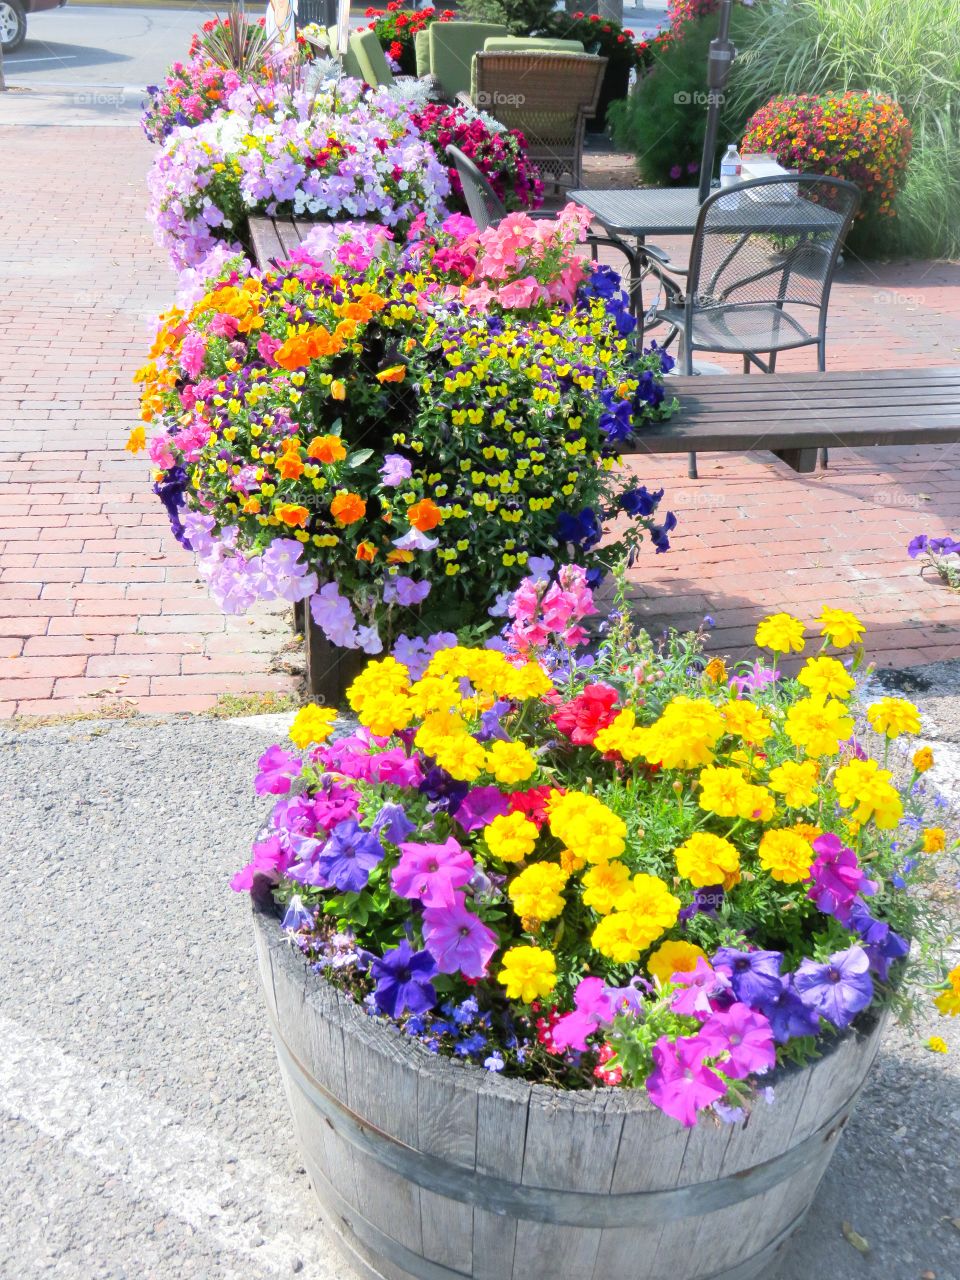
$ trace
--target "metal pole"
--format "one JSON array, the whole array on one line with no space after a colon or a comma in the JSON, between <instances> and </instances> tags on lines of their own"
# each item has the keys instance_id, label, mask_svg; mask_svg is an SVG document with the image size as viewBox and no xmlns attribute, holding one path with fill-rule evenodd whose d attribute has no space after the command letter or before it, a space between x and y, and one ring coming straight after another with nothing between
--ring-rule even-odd
<instances>
[{"instance_id":1,"label":"metal pole","mask_svg":"<svg viewBox=\"0 0 960 1280\"><path fill-rule=\"evenodd\" d=\"M701 204L709 193L712 178L723 92L736 51L729 39L729 30L733 0L721 0L718 35L710 44L707 70L708 104L707 123L701 160L698 198Z\"/></svg>"}]
</instances>

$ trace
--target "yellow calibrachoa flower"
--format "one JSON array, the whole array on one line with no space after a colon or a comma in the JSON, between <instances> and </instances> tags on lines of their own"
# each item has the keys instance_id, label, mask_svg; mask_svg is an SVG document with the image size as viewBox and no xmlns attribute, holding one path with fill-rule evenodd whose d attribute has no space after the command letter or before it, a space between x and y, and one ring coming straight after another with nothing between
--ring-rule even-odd
<instances>
[{"instance_id":1,"label":"yellow calibrachoa flower","mask_svg":"<svg viewBox=\"0 0 960 1280\"><path fill-rule=\"evenodd\" d=\"M946 833L944 829L939 827L930 827L923 830L923 853L934 853L943 852L946 847Z\"/></svg>"},{"instance_id":2,"label":"yellow calibrachoa flower","mask_svg":"<svg viewBox=\"0 0 960 1280\"><path fill-rule=\"evenodd\" d=\"M781 612L765 617L758 625L755 635L755 641L758 646L784 653L795 652L802 652L804 645L804 625L801 620L785 612Z\"/></svg>"},{"instance_id":3,"label":"yellow calibrachoa flower","mask_svg":"<svg viewBox=\"0 0 960 1280\"><path fill-rule=\"evenodd\" d=\"M770 829L764 833L759 846L759 859L762 867L770 873L771 877L784 883L797 883L806 879L814 858L812 847L796 830L784 829Z\"/></svg>"},{"instance_id":4,"label":"yellow calibrachoa flower","mask_svg":"<svg viewBox=\"0 0 960 1280\"><path fill-rule=\"evenodd\" d=\"M719 709L706 699L693 699L679 694L665 706L658 720L648 728L641 753L648 762L658 764L667 769L689 769L710 763L713 758L713 748L724 733L724 723Z\"/></svg>"},{"instance_id":5,"label":"yellow calibrachoa flower","mask_svg":"<svg viewBox=\"0 0 960 1280\"><path fill-rule=\"evenodd\" d=\"M868 707L866 712L867 718L874 730L890 739L894 739L905 733L918 734L921 730L919 714L915 705L903 698L888 697Z\"/></svg>"},{"instance_id":6,"label":"yellow calibrachoa flower","mask_svg":"<svg viewBox=\"0 0 960 1280\"><path fill-rule=\"evenodd\" d=\"M487 754L487 768L501 784L510 786L529 779L538 767L536 758L523 743L497 740L490 745Z\"/></svg>"},{"instance_id":7,"label":"yellow calibrachoa flower","mask_svg":"<svg viewBox=\"0 0 960 1280\"><path fill-rule=\"evenodd\" d=\"M785 724L785 732L790 741L804 750L806 755L814 758L836 753L841 743L853 734L854 722L844 704L836 700L811 697L799 701L788 709Z\"/></svg>"},{"instance_id":8,"label":"yellow calibrachoa flower","mask_svg":"<svg viewBox=\"0 0 960 1280\"><path fill-rule=\"evenodd\" d=\"M601 915L609 914L620 902L630 879L629 869L621 862L615 860L605 863L599 863L589 868L582 877L582 883L584 887L583 902Z\"/></svg>"},{"instance_id":9,"label":"yellow calibrachoa flower","mask_svg":"<svg viewBox=\"0 0 960 1280\"><path fill-rule=\"evenodd\" d=\"M573 791L562 794L554 790L548 804L548 817L550 830L573 854L593 863L603 862L620 856L625 848L627 830L624 821L596 797Z\"/></svg>"},{"instance_id":10,"label":"yellow calibrachoa flower","mask_svg":"<svg viewBox=\"0 0 960 1280\"><path fill-rule=\"evenodd\" d=\"M838 768L834 780L838 802L844 808L853 808L852 820L861 825L872 818L879 829L891 829L898 824L903 815L903 804L899 793L893 784L891 771L879 768L878 761L853 759Z\"/></svg>"},{"instance_id":11,"label":"yellow calibrachoa flower","mask_svg":"<svg viewBox=\"0 0 960 1280\"><path fill-rule=\"evenodd\" d=\"M547 996L553 991L556 983L556 963L554 955L548 951L531 945L521 945L510 948L503 956L503 965L498 980L505 988L508 999L519 1000L526 1004Z\"/></svg>"},{"instance_id":12,"label":"yellow calibrachoa flower","mask_svg":"<svg viewBox=\"0 0 960 1280\"><path fill-rule=\"evenodd\" d=\"M740 859L738 850L729 840L709 833L696 832L676 849L674 854L679 874L695 886L700 887L722 884L727 890L740 880Z\"/></svg>"},{"instance_id":13,"label":"yellow calibrachoa flower","mask_svg":"<svg viewBox=\"0 0 960 1280\"><path fill-rule=\"evenodd\" d=\"M520 812L497 815L484 829L484 837L491 853L502 861L516 864L532 853L539 837L539 831L536 825Z\"/></svg>"},{"instance_id":14,"label":"yellow calibrachoa flower","mask_svg":"<svg viewBox=\"0 0 960 1280\"><path fill-rule=\"evenodd\" d=\"M809 760L801 762L788 761L771 769L768 780L768 785L771 790L783 796L785 804L791 808L800 808L813 804L816 799L816 786L818 774L818 767L816 761Z\"/></svg>"},{"instance_id":15,"label":"yellow calibrachoa flower","mask_svg":"<svg viewBox=\"0 0 960 1280\"><path fill-rule=\"evenodd\" d=\"M666 985L675 973L691 972L696 968L698 960L707 961L706 953L698 946L689 942L667 940L647 960L647 970L661 986Z\"/></svg>"},{"instance_id":16,"label":"yellow calibrachoa flower","mask_svg":"<svg viewBox=\"0 0 960 1280\"><path fill-rule=\"evenodd\" d=\"M561 893L567 882L568 876L559 865L549 862L536 862L523 869L508 885L508 894L517 915L523 918L544 921L552 919L561 914L566 903Z\"/></svg>"},{"instance_id":17,"label":"yellow calibrachoa flower","mask_svg":"<svg viewBox=\"0 0 960 1280\"><path fill-rule=\"evenodd\" d=\"M773 729L770 721L762 711L747 699L736 699L724 704L721 711L727 732L739 736L746 744L755 746L761 744L771 736Z\"/></svg>"},{"instance_id":18,"label":"yellow calibrachoa flower","mask_svg":"<svg viewBox=\"0 0 960 1280\"><path fill-rule=\"evenodd\" d=\"M332 733L338 713L335 709L324 707L312 703L303 707L297 712L289 731L289 738L301 750L314 743L323 743Z\"/></svg>"},{"instance_id":19,"label":"yellow calibrachoa flower","mask_svg":"<svg viewBox=\"0 0 960 1280\"><path fill-rule=\"evenodd\" d=\"M825 637L837 648L843 648L860 642L865 630L864 624L854 615L847 611L824 606L818 620L821 624L820 634Z\"/></svg>"},{"instance_id":20,"label":"yellow calibrachoa flower","mask_svg":"<svg viewBox=\"0 0 960 1280\"><path fill-rule=\"evenodd\" d=\"M914 770L918 773L924 773L934 766L934 756L930 747L924 747L917 750L913 755L912 762Z\"/></svg>"},{"instance_id":21,"label":"yellow calibrachoa flower","mask_svg":"<svg viewBox=\"0 0 960 1280\"><path fill-rule=\"evenodd\" d=\"M942 1016L960 1016L960 966L957 966L947 974L948 987L934 999L934 1004Z\"/></svg>"},{"instance_id":22,"label":"yellow calibrachoa flower","mask_svg":"<svg viewBox=\"0 0 960 1280\"><path fill-rule=\"evenodd\" d=\"M810 691L812 695L824 699L831 697L846 701L855 687L855 681L838 659L827 656L817 656L809 658L797 676L798 682Z\"/></svg>"}]
</instances>

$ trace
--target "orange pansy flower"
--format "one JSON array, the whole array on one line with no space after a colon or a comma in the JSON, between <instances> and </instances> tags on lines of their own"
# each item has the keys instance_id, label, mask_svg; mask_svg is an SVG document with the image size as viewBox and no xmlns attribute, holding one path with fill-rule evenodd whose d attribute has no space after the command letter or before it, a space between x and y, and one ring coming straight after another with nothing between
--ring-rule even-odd
<instances>
[{"instance_id":1,"label":"orange pansy flower","mask_svg":"<svg viewBox=\"0 0 960 1280\"><path fill-rule=\"evenodd\" d=\"M359 495L345 491L340 491L334 498L331 504L331 514L338 524L345 526L356 522L364 517L366 510L366 503Z\"/></svg>"},{"instance_id":2,"label":"orange pansy flower","mask_svg":"<svg viewBox=\"0 0 960 1280\"><path fill-rule=\"evenodd\" d=\"M330 464L346 458L346 450L338 436L331 434L315 437L310 442L307 449L307 456L324 464Z\"/></svg>"},{"instance_id":3,"label":"orange pansy flower","mask_svg":"<svg viewBox=\"0 0 960 1280\"><path fill-rule=\"evenodd\" d=\"M422 532L428 531L436 527L442 521L442 514L439 507L430 499L426 498L411 507L407 513L410 524Z\"/></svg>"},{"instance_id":4,"label":"orange pansy flower","mask_svg":"<svg viewBox=\"0 0 960 1280\"><path fill-rule=\"evenodd\" d=\"M292 527L305 527L310 513L307 508L298 504L282 503L275 507L274 514L281 522Z\"/></svg>"},{"instance_id":5,"label":"orange pansy flower","mask_svg":"<svg viewBox=\"0 0 960 1280\"><path fill-rule=\"evenodd\" d=\"M375 558L377 553L377 549L375 545L368 541L363 541L358 545L355 558L359 561L372 562Z\"/></svg>"},{"instance_id":6,"label":"orange pansy flower","mask_svg":"<svg viewBox=\"0 0 960 1280\"><path fill-rule=\"evenodd\" d=\"M402 364L398 364L390 367L379 372L376 376L378 381L382 383L399 383L404 380L406 371L406 366Z\"/></svg>"},{"instance_id":7,"label":"orange pansy flower","mask_svg":"<svg viewBox=\"0 0 960 1280\"><path fill-rule=\"evenodd\" d=\"M276 469L283 480L296 480L301 476L304 470L304 465L297 453L286 452L277 460Z\"/></svg>"}]
</instances>

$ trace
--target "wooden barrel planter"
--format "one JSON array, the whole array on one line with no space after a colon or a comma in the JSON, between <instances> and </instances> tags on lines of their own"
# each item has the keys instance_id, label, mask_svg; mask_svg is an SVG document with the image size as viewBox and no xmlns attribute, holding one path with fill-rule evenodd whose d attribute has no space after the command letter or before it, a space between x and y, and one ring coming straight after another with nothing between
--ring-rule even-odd
<instances>
[{"instance_id":1,"label":"wooden barrel planter","mask_svg":"<svg viewBox=\"0 0 960 1280\"><path fill-rule=\"evenodd\" d=\"M365 1012L315 973L284 937L268 903L253 907L263 991L301 1152L327 1224L357 1274L372 1280L540 1280L750 1280L767 1275L807 1211L878 1049L884 1019L842 1037L811 1066L776 1073L774 1105L758 1104L746 1125L700 1125L688 1131L651 1106L643 1090L563 1091L510 1079L440 1058Z\"/></svg>"}]
</instances>

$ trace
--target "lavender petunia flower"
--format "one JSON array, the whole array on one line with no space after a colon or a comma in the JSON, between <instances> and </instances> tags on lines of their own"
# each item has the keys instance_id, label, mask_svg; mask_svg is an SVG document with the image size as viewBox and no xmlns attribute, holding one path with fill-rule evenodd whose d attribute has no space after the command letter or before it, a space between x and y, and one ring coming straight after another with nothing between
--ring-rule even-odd
<instances>
[{"instance_id":1,"label":"lavender petunia flower","mask_svg":"<svg viewBox=\"0 0 960 1280\"><path fill-rule=\"evenodd\" d=\"M414 824L410 822L402 805L398 803L387 802L381 808L371 827L372 833L378 836L382 836L392 843L397 845L416 829Z\"/></svg>"},{"instance_id":2,"label":"lavender petunia flower","mask_svg":"<svg viewBox=\"0 0 960 1280\"><path fill-rule=\"evenodd\" d=\"M297 932L303 929L313 927L316 911L304 905L299 895L294 894L291 898L281 922L281 929Z\"/></svg>"},{"instance_id":3,"label":"lavender petunia flower","mask_svg":"<svg viewBox=\"0 0 960 1280\"><path fill-rule=\"evenodd\" d=\"M412 476L412 467L410 461L398 454L387 454L384 458L384 464L380 471L383 484L389 487L396 487Z\"/></svg>"},{"instance_id":4,"label":"lavender petunia flower","mask_svg":"<svg viewBox=\"0 0 960 1280\"><path fill-rule=\"evenodd\" d=\"M432 586L428 581L415 582L407 576L399 575L387 580L384 589L383 597L384 603L389 604L395 602L405 607L413 606L422 602L430 592Z\"/></svg>"},{"instance_id":5,"label":"lavender petunia flower","mask_svg":"<svg viewBox=\"0 0 960 1280\"><path fill-rule=\"evenodd\" d=\"M427 948L436 960L439 970L444 973L460 973L469 978L481 978L486 976L488 962L497 948L497 935L466 907L463 895L457 894L454 906L435 909L426 909L423 914L424 941Z\"/></svg>"},{"instance_id":6,"label":"lavender petunia flower","mask_svg":"<svg viewBox=\"0 0 960 1280\"><path fill-rule=\"evenodd\" d=\"M802 960L795 976L795 985L802 1001L840 1029L850 1024L855 1015L869 1005L873 996L873 983L869 971L869 957L862 947L854 945L847 949L833 954L825 964L809 959Z\"/></svg>"},{"instance_id":7,"label":"lavender petunia flower","mask_svg":"<svg viewBox=\"0 0 960 1280\"><path fill-rule=\"evenodd\" d=\"M417 528L412 528L400 538L393 540L393 545L400 550L422 551L431 550L437 547L440 542L436 539L432 539Z\"/></svg>"}]
</instances>

